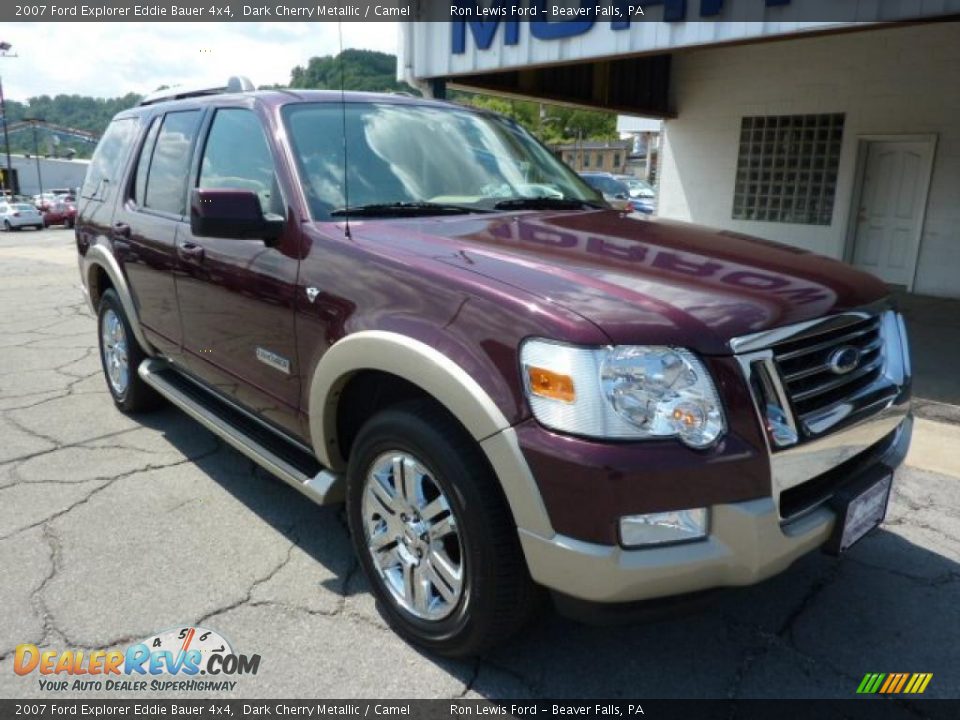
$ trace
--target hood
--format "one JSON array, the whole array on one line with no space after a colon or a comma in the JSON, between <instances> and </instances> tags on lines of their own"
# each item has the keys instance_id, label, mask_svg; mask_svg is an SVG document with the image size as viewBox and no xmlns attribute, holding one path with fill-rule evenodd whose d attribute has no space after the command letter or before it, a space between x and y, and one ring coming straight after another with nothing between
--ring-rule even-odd
<instances>
[{"instance_id":1,"label":"hood","mask_svg":"<svg viewBox=\"0 0 960 720\"><path fill-rule=\"evenodd\" d=\"M629 218L612 210L565 212L535 212L374 221L350 224L355 237L400 246L405 250L509 284L576 313L595 323L615 343L650 343L686 346L707 354L729 354L728 339L856 308L878 301L889 293L880 280L842 263L792 247L736 233L670 221Z\"/></svg>"}]
</instances>

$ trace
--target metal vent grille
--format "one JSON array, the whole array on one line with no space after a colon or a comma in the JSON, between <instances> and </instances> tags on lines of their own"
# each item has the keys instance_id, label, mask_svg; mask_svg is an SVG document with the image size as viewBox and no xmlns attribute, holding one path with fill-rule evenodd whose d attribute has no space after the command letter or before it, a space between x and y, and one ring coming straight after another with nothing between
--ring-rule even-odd
<instances>
[{"instance_id":1,"label":"metal vent grille","mask_svg":"<svg viewBox=\"0 0 960 720\"><path fill-rule=\"evenodd\" d=\"M883 371L884 359L884 344L880 316L872 316L825 332L773 345L772 350L787 395L799 420L803 421L815 414L839 403L875 381ZM856 361L838 368L836 363L840 351L846 351L845 360L855 357Z\"/></svg>"}]
</instances>

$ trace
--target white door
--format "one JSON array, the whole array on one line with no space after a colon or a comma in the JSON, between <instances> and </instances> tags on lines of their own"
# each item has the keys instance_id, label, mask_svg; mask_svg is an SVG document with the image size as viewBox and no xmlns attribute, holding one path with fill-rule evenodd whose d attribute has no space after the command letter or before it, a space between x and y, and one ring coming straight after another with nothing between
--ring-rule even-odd
<instances>
[{"instance_id":1,"label":"white door","mask_svg":"<svg viewBox=\"0 0 960 720\"><path fill-rule=\"evenodd\" d=\"M922 227L931 168L933 144L922 141L873 141L868 144L859 211L857 216L853 260L855 266L872 273L891 284L911 287Z\"/></svg>"}]
</instances>

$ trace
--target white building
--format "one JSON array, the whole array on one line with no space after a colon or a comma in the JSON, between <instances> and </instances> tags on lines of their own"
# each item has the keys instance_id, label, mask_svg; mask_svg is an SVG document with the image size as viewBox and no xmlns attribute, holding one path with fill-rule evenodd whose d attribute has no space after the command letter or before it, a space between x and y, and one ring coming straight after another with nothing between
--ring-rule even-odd
<instances>
[{"instance_id":1,"label":"white building","mask_svg":"<svg viewBox=\"0 0 960 720\"><path fill-rule=\"evenodd\" d=\"M664 5L648 8L641 22L495 23L441 22L408 24L403 28L399 74L440 95L446 84L664 118L658 173L660 215L782 241L846 261L917 293L960 298L960 23L924 21L960 10L960 1L830 0L830 16L813 0L733 0L689 0L684 7L690 17L663 21ZM907 20L911 23L882 23L877 20ZM760 18L766 22L732 22Z\"/></svg>"},{"instance_id":2,"label":"white building","mask_svg":"<svg viewBox=\"0 0 960 720\"><path fill-rule=\"evenodd\" d=\"M37 195L42 188L44 192L53 188L77 188L82 185L90 160L85 160L41 157L38 164L36 156L28 156L12 154L11 159L11 167L18 175L21 195ZM0 165L5 165L5 157L0 152ZM37 167L39 163L39 174Z\"/></svg>"}]
</instances>

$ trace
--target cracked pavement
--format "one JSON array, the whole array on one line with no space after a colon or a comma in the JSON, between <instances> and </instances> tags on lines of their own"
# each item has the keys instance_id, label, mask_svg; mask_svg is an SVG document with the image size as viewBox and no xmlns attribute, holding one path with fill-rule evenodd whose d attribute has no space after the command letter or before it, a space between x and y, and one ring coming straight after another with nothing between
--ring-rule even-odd
<instances>
[{"instance_id":1,"label":"cracked pavement","mask_svg":"<svg viewBox=\"0 0 960 720\"><path fill-rule=\"evenodd\" d=\"M472 698L851 697L865 672L934 672L926 697L960 696L960 462L951 448L960 447L960 425L919 419L913 453L898 477L887 523L838 561L813 553L762 585L722 592L701 608L673 619L616 627L588 627L547 614L513 643L478 661L456 662L430 658L397 639L380 617L352 553L340 509L319 507L268 475L174 408L130 420L114 409L100 373L95 324L81 297L71 231L56 229L0 235L0 697L41 697L36 674L22 678L13 673L13 651L21 642L62 650L121 648L168 628L197 623L219 631L238 652L262 655L259 675L240 678L234 697L467 697ZM916 699L902 704L913 715Z\"/></svg>"}]
</instances>

